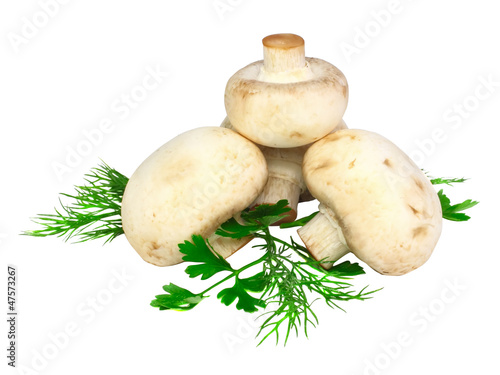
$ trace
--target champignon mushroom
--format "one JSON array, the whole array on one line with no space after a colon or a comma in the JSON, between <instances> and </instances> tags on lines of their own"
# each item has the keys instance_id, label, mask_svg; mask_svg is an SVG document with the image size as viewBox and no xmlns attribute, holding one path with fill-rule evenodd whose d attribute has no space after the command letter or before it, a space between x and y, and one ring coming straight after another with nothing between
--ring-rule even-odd
<instances>
[{"instance_id":1,"label":"champignon mushroom","mask_svg":"<svg viewBox=\"0 0 500 375\"><path fill-rule=\"evenodd\" d=\"M316 199L311 195L306 186L302 174L302 165L304 154L311 144L303 146L288 148L277 148L258 145L266 159L269 173L269 178L263 191L251 205L253 207L263 204L276 204L279 200L286 199L291 210L284 215L283 219L272 225L280 225L280 224L294 221L297 217L298 203ZM220 126L237 131L231 124L227 116ZM347 128L345 123L342 119L332 132Z\"/></svg>"},{"instance_id":2,"label":"champignon mushroom","mask_svg":"<svg viewBox=\"0 0 500 375\"><path fill-rule=\"evenodd\" d=\"M254 142L263 146L283 148L303 146L312 143L328 134L339 124L346 109L348 98L348 87L346 79L342 72L330 63L320 59L305 57L304 40L299 36L292 34L276 34L263 38L264 52L264 60L255 62L236 72L228 81L225 93L225 107L229 120L238 132Z\"/></svg>"},{"instance_id":3,"label":"champignon mushroom","mask_svg":"<svg viewBox=\"0 0 500 375\"><path fill-rule=\"evenodd\" d=\"M362 130L346 129L331 134L312 145L305 154L303 166L304 179L309 191L320 201L319 214L297 232L314 258L320 260L336 261L349 252L353 253L377 272L388 275L401 275L416 269L428 260L440 236L442 224L442 214L439 199L430 181L408 156L389 140L375 133ZM330 268L333 263L323 263L324 268Z\"/></svg>"},{"instance_id":4,"label":"champignon mushroom","mask_svg":"<svg viewBox=\"0 0 500 375\"><path fill-rule=\"evenodd\" d=\"M139 166L130 179L125 190L122 203L122 219L124 233L132 246L144 260L158 266L166 266L181 263L183 254L179 252L178 244L191 240L192 235L200 235L208 239L215 251L225 258L249 242L250 238L236 240L217 236L213 233L224 222L249 206L262 191L268 178L267 166L264 157L258 147L234 131L218 127L205 127L188 131L170 140L151 155Z\"/></svg>"}]
</instances>

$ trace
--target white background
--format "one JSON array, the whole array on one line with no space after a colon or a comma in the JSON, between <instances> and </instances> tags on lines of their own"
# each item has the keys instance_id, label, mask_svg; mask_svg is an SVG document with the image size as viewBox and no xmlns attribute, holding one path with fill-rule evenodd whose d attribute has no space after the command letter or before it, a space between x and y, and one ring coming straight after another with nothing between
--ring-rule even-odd
<instances>
[{"instance_id":1,"label":"white background","mask_svg":"<svg viewBox=\"0 0 500 375\"><path fill-rule=\"evenodd\" d=\"M500 86L499 9L492 0L456 1L289 1L237 0L160 1L71 1L43 10L40 1L1 2L0 8L0 161L1 165L0 224L0 311L6 311L7 263L18 266L18 366L23 366L19 372L6 366L7 323L0 330L1 373L86 374L201 372L212 368L218 373L233 374L321 372L328 374L443 374L498 373L498 265L500 260L498 240L498 139ZM434 176L469 177L464 185L443 188L454 201L472 198L482 202L469 212L473 219L466 223L445 222L442 236L431 259L419 269L402 277L384 277L370 270L355 281L357 286L385 287L371 300L344 304L347 313L316 306L320 326L309 331L309 339L292 337L285 348L270 341L256 348L255 327L245 315L211 297L191 312L159 312L148 303L169 281L199 291L206 285L183 274L184 266L157 268L142 261L122 236L104 248L100 241L72 246L57 238L34 238L19 236L20 231L33 228L29 218L39 213L51 213L60 192L72 192L72 186L81 183L84 174L102 160L129 176L150 153L177 134L201 126L218 126L224 117L223 93L227 80L238 69L262 57L261 38L277 32L297 33L306 39L306 55L327 60L343 71L350 85L350 101L344 118L349 127L377 131L397 144ZM55 163L64 164L69 151L85 141L84 131L95 129L108 118L113 128L61 177L54 170ZM116 101L139 87L150 69L161 71L157 84L130 113L116 111ZM255 256L250 247L232 257L236 263ZM93 310L88 303L92 298L113 296ZM300 216L315 210L315 203L303 206ZM73 336L66 340L60 338L69 324ZM51 337L59 337L60 349L53 346Z\"/></svg>"}]
</instances>

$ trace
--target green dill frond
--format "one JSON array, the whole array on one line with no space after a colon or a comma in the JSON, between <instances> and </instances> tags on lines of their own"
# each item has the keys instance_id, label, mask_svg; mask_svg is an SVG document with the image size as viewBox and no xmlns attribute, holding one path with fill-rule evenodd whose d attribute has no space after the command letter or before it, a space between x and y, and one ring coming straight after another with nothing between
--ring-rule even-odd
<instances>
[{"instance_id":1,"label":"green dill frond","mask_svg":"<svg viewBox=\"0 0 500 375\"><path fill-rule=\"evenodd\" d=\"M62 193L59 200L61 208L55 210L55 214L41 214L31 220L42 228L30 230L21 233L25 235L38 237L57 236L67 241L74 238L77 243L102 238L106 239L105 244L123 233L121 218L121 203L128 178L106 164L103 163L85 175L85 185L75 187L75 194ZM63 199L69 200L70 204L64 204Z\"/></svg>"}]
</instances>

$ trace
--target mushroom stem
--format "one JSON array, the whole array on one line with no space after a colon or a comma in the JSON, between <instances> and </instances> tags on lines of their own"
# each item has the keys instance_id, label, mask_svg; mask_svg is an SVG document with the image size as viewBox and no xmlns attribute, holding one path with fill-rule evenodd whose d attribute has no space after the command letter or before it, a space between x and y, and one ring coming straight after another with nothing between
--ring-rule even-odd
<instances>
[{"instance_id":1,"label":"mushroom stem","mask_svg":"<svg viewBox=\"0 0 500 375\"><path fill-rule=\"evenodd\" d=\"M299 198L301 191L301 187L291 181L278 177L269 177L269 178L263 192L261 194L252 204L253 207L263 204L275 204L280 200L286 199L291 210L283 216L283 219L273 224L274 225L278 225L282 223L295 221L297 214L297 210Z\"/></svg>"},{"instance_id":2,"label":"mushroom stem","mask_svg":"<svg viewBox=\"0 0 500 375\"><path fill-rule=\"evenodd\" d=\"M306 62L304 40L300 36L293 34L275 34L266 37L262 41L264 49L264 59L262 69L258 79L265 82L284 83L305 81L311 78L312 74Z\"/></svg>"},{"instance_id":3,"label":"mushroom stem","mask_svg":"<svg viewBox=\"0 0 500 375\"><path fill-rule=\"evenodd\" d=\"M297 69L302 69L305 65L305 52L304 39L298 35L292 34L275 34L265 37L262 41L264 48L264 68L270 72L284 72Z\"/></svg>"},{"instance_id":4,"label":"mushroom stem","mask_svg":"<svg viewBox=\"0 0 500 375\"><path fill-rule=\"evenodd\" d=\"M283 215L283 219L273 224L274 226L287 222L291 222L296 219L298 203L302 197L306 200L313 200L306 195L300 196L307 192L302 175L302 161L306 148L302 147L289 148L285 149L272 148L264 146L259 146L267 162L269 177L263 191L249 207L254 207L263 204L275 204L280 200L286 199L291 210L287 214ZM236 131L227 117L222 122L221 127L227 128Z\"/></svg>"},{"instance_id":5,"label":"mushroom stem","mask_svg":"<svg viewBox=\"0 0 500 375\"><path fill-rule=\"evenodd\" d=\"M251 241L253 237L250 236L237 239L227 237L223 237L214 233L206 238L207 240L214 250L214 251L220 255L224 258L226 258L233 254L244 246Z\"/></svg>"},{"instance_id":6,"label":"mushroom stem","mask_svg":"<svg viewBox=\"0 0 500 375\"><path fill-rule=\"evenodd\" d=\"M285 215L283 219L273 225L278 225L285 222L290 222L295 220L297 216L297 210L300 194L305 191L305 185L303 181L301 165L305 148L278 149L261 146L260 148L264 155L268 166L268 173L269 177L263 191L253 203L253 206L264 204L275 204L280 200L286 199L291 210Z\"/></svg>"},{"instance_id":7,"label":"mushroom stem","mask_svg":"<svg viewBox=\"0 0 500 375\"><path fill-rule=\"evenodd\" d=\"M326 269L330 269L333 265L333 263L341 258L345 255L350 252L345 240L342 230L330 210L326 207L320 204L319 208L320 212L308 223L297 231L311 255L317 260L327 260L329 263L321 263L321 266Z\"/></svg>"}]
</instances>

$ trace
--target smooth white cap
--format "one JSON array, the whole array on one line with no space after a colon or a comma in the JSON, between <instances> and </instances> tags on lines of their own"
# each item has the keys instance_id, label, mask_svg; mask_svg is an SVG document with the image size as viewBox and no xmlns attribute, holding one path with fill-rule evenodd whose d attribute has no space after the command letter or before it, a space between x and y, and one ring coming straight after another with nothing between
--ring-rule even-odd
<instances>
[{"instance_id":1,"label":"smooth white cap","mask_svg":"<svg viewBox=\"0 0 500 375\"><path fill-rule=\"evenodd\" d=\"M181 262L184 255L179 252L178 244L190 239L195 234L208 238L224 222L249 206L262 191L267 181L268 173L265 159L258 147L234 131L218 127L205 127L188 131L172 139L157 150L143 162L131 177L126 187L122 204L122 219L124 232L131 245L145 261L160 266L166 266Z\"/></svg>"},{"instance_id":2,"label":"smooth white cap","mask_svg":"<svg viewBox=\"0 0 500 375\"><path fill-rule=\"evenodd\" d=\"M436 192L430 181L421 170L406 154L390 141L378 134L364 130L344 129L329 135L312 145L305 154L303 166L303 173L306 184L311 193L331 212L328 219L336 222L341 230L347 246L357 257L382 274L399 275L409 272L424 264L430 256L440 236L442 225L442 214L440 202ZM317 244L309 251L324 254L323 246L330 244ZM300 230L311 231L306 226Z\"/></svg>"}]
</instances>

